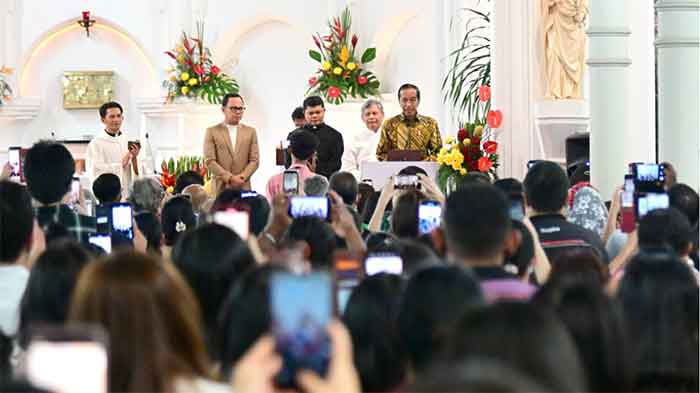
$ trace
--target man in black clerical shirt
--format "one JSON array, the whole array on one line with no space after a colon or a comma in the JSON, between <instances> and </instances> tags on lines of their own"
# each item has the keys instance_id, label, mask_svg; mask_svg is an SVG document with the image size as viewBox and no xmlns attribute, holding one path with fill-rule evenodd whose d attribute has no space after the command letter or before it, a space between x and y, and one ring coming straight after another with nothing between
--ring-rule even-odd
<instances>
[{"instance_id":1,"label":"man in black clerical shirt","mask_svg":"<svg viewBox=\"0 0 700 393\"><path fill-rule=\"evenodd\" d=\"M325 108L323 100L318 96L310 96L305 99L303 103L303 107L306 123L303 128L313 132L319 139L319 144L317 152L317 163L315 172L329 178L334 173L340 170L341 166L341 160L344 150L344 145L341 133L324 123ZM287 162L285 166L289 166L289 157L287 157Z\"/></svg>"}]
</instances>

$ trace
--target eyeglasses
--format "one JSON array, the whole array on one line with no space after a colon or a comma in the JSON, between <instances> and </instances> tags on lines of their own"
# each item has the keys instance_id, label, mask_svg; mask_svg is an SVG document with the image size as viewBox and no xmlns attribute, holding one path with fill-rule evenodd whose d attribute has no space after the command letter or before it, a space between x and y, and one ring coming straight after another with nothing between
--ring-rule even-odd
<instances>
[{"instance_id":1,"label":"eyeglasses","mask_svg":"<svg viewBox=\"0 0 700 393\"><path fill-rule=\"evenodd\" d=\"M246 110L246 108L244 107L233 106L228 108L231 109L229 110L236 112L242 112Z\"/></svg>"}]
</instances>

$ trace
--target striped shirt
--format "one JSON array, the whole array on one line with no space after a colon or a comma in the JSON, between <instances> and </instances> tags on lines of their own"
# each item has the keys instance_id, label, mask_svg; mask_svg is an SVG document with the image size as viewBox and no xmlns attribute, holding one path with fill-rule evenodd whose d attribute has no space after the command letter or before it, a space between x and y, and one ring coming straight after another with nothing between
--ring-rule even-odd
<instances>
[{"instance_id":1,"label":"striped shirt","mask_svg":"<svg viewBox=\"0 0 700 393\"><path fill-rule=\"evenodd\" d=\"M65 227L74 238L87 245L89 239L89 235L96 232L96 221L94 217L80 215L68 206L64 204L49 206L42 206L34 209L35 216L42 229L46 231L51 223L57 223Z\"/></svg>"}]
</instances>

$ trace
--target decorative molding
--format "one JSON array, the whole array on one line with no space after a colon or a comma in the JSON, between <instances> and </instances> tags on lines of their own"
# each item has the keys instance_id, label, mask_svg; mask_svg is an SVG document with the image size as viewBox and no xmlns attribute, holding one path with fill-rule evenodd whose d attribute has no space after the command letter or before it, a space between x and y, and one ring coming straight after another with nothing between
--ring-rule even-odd
<instances>
[{"instance_id":1,"label":"decorative molding","mask_svg":"<svg viewBox=\"0 0 700 393\"><path fill-rule=\"evenodd\" d=\"M671 47L675 48L682 47L687 47L691 48L696 47L700 47L700 39L686 39L680 38L676 39L672 38L670 39L663 39L655 41L655 46L658 48L667 48Z\"/></svg>"},{"instance_id":2,"label":"decorative molding","mask_svg":"<svg viewBox=\"0 0 700 393\"><path fill-rule=\"evenodd\" d=\"M587 65L591 67L627 67L632 64L632 60L629 58L592 58L587 61Z\"/></svg>"},{"instance_id":3,"label":"decorative molding","mask_svg":"<svg viewBox=\"0 0 700 393\"><path fill-rule=\"evenodd\" d=\"M612 27L596 26L592 26L587 30L587 34L592 37L622 37L631 35L631 30L627 26Z\"/></svg>"},{"instance_id":4,"label":"decorative molding","mask_svg":"<svg viewBox=\"0 0 700 393\"><path fill-rule=\"evenodd\" d=\"M655 9L659 11L696 11L700 10L700 2L696 0L678 1L674 1L668 2L661 0L663 1L657 1L655 5Z\"/></svg>"},{"instance_id":5,"label":"decorative molding","mask_svg":"<svg viewBox=\"0 0 700 393\"><path fill-rule=\"evenodd\" d=\"M0 119L19 120L31 120L36 118L40 111L41 105L41 101L39 97L24 97L22 98L15 98L14 100L7 102L0 107Z\"/></svg>"},{"instance_id":6,"label":"decorative molding","mask_svg":"<svg viewBox=\"0 0 700 393\"><path fill-rule=\"evenodd\" d=\"M199 101L189 100L178 100L172 103L166 103L164 97L150 97L136 100L137 104L137 109L144 115L151 117L176 117L185 114L210 114L218 110L218 106Z\"/></svg>"}]
</instances>

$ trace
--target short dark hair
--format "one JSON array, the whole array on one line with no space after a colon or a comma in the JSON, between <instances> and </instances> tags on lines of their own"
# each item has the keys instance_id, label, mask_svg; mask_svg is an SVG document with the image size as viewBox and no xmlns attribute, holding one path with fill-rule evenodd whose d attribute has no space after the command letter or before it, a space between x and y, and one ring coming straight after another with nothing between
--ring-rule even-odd
<instances>
[{"instance_id":1,"label":"short dark hair","mask_svg":"<svg viewBox=\"0 0 700 393\"><path fill-rule=\"evenodd\" d=\"M473 171L469 171L460 181L457 187L462 187L471 184L476 183L487 184L491 184L491 178L486 174L481 172Z\"/></svg>"},{"instance_id":2,"label":"short dark hair","mask_svg":"<svg viewBox=\"0 0 700 393\"><path fill-rule=\"evenodd\" d=\"M292 155L299 160L309 160L317 150L319 145L319 139L315 134L310 131L300 128L292 132L289 136L289 148Z\"/></svg>"},{"instance_id":3,"label":"short dark hair","mask_svg":"<svg viewBox=\"0 0 700 393\"><path fill-rule=\"evenodd\" d=\"M444 263L431 248L415 239L404 238L397 241L398 246L399 244L400 253L403 263L403 276L409 278L413 276L417 272L423 269L431 267L444 265Z\"/></svg>"},{"instance_id":4,"label":"short dark hair","mask_svg":"<svg viewBox=\"0 0 700 393\"><path fill-rule=\"evenodd\" d=\"M403 297L397 322L400 336L415 370L420 372L426 369L443 349L449 333L462 315L475 308L483 305L484 301L480 285L476 279L467 270L457 266L444 266L427 268L416 273L408 283Z\"/></svg>"},{"instance_id":5,"label":"short dark hair","mask_svg":"<svg viewBox=\"0 0 700 393\"><path fill-rule=\"evenodd\" d=\"M206 224L187 233L182 237L173 250L172 257L173 262L192 289L200 306L204 322L205 331L211 356L217 356L217 346L215 340L218 314L231 286L247 271L257 264L245 241L238 236L235 232L223 226L216 224Z\"/></svg>"},{"instance_id":6,"label":"short dark hair","mask_svg":"<svg viewBox=\"0 0 700 393\"><path fill-rule=\"evenodd\" d=\"M368 253L394 253L398 254L400 251L399 239L394 234L386 232L372 232L365 238L366 247Z\"/></svg>"},{"instance_id":7,"label":"short dark hair","mask_svg":"<svg viewBox=\"0 0 700 393\"><path fill-rule=\"evenodd\" d=\"M236 93L228 93L224 95L222 99L222 107L226 107L229 99L234 98L239 98L242 100L241 101L245 102L243 98L240 94Z\"/></svg>"},{"instance_id":8,"label":"short dark hair","mask_svg":"<svg viewBox=\"0 0 700 393\"><path fill-rule=\"evenodd\" d=\"M43 204L49 204L59 202L70 189L72 178L75 172L75 162L71 154L64 145L48 141L40 141L32 146L26 154L24 165L24 171L28 189L31 195L37 200Z\"/></svg>"},{"instance_id":9,"label":"short dark hair","mask_svg":"<svg viewBox=\"0 0 700 393\"><path fill-rule=\"evenodd\" d=\"M503 178L505 179L500 179L494 182L493 185L503 191L508 197L512 197L516 196L522 199L522 195L524 191L522 183L518 180L514 178Z\"/></svg>"},{"instance_id":10,"label":"short dark hair","mask_svg":"<svg viewBox=\"0 0 700 393\"><path fill-rule=\"evenodd\" d=\"M134 215L134 220L147 241L147 251L151 252L158 255L161 255L162 227L158 217L153 213L148 211L144 211Z\"/></svg>"},{"instance_id":11,"label":"short dark hair","mask_svg":"<svg viewBox=\"0 0 700 393\"><path fill-rule=\"evenodd\" d=\"M34 214L31 203L31 198L25 187L17 183L6 181L0 181L0 261L5 262L13 262L19 257L23 250L28 249L30 244L30 239L32 235Z\"/></svg>"},{"instance_id":12,"label":"short dark hair","mask_svg":"<svg viewBox=\"0 0 700 393\"><path fill-rule=\"evenodd\" d=\"M412 89L416 90L418 100L420 100L420 90L416 85L408 83L404 83L406 84L401 85L399 89L398 90L397 96L400 101L401 95L402 90Z\"/></svg>"},{"instance_id":13,"label":"short dark hair","mask_svg":"<svg viewBox=\"0 0 700 393\"><path fill-rule=\"evenodd\" d=\"M533 258L535 254L534 249L534 240L528 228L519 220L511 220L512 230L520 232L521 240L519 247L513 254L506 257L505 263L510 264L516 267L518 271L517 275L521 277L528 272Z\"/></svg>"},{"instance_id":14,"label":"short dark hair","mask_svg":"<svg viewBox=\"0 0 700 393\"><path fill-rule=\"evenodd\" d=\"M93 193L98 200L100 204L118 202L121 198L122 187L118 176L112 173L103 173L96 178L92 185L92 189Z\"/></svg>"},{"instance_id":15,"label":"short dark hair","mask_svg":"<svg viewBox=\"0 0 700 393\"><path fill-rule=\"evenodd\" d=\"M306 98L305 98L303 102L303 110L306 110L307 108L319 106L325 108L323 100L320 96L310 96Z\"/></svg>"},{"instance_id":16,"label":"short dark hair","mask_svg":"<svg viewBox=\"0 0 700 393\"><path fill-rule=\"evenodd\" d=\"M291 118L294 120L301 119L305 119L304 110L304 108L302 107L296 107L293 111L291 115Z\"/></svg>"},{"instance_id":17,"label":"short dark hair","mask_svg":"<svg viewBox=\"0 0 700 393\"><path fill-rule=\"evenodd\" d=\"M529 170L524 180L524 187L528 205L538 212L557 212L565 206L568 195L568 190L570 186L569 180L564 170L558 164L548 161L541 161L532 166Z\"/></svg>"},{"instance_id":18,"label":"short dark hair","mask_svg":"<svg viewBox=\"0 0 700 393\"><path fill-rule=\"evenodd\" d=\"M181 194L184 189L188 186L193 184L204 185L204 178L199 172L189 170L182 173L177 177L176 182L174 189L174 194Z\"/></svg>"},{"instance_id":19,"label":"short dark hair","mask_svg":"<svg viewBox=\"0 0 700 393\"><path fill-rule=\"evenodd\" d=\"M165 243L168 246L174 246L183 232L194 229L196 223L196 219L191 201L184 196L177 196L168 200L164 205L161 213L162 227ZM184 228L179 228L179 224L184 224Z\"/></svg>"},{"instance_id":20,"label":"short dark hair","mask_svg":"<svg viewBox=\"0 0 700 393\"><path fill-rule=\"evenodd\" d=\"M113 108L118 108L123 115L123 108L118 102L112 101L109 102L105 103L100 106L99 111L100 116L103 120L107 115L108 109Z\"/></svg>"},{"instance_id":21,"label":"short dark hair","mask_svg":"<svg viewBox=\"0 0 700 393\"><path fill-rule=\"evenodd\" d=\"M395 321L399 311L400 301L405 285L401 277L397 275L383 273L365 278L352 292L344 312L343 319L352 338L354 362L357 369L364 392L381 392L395 390L404 380L407 373L408 359L400 339Z\"/></svg>"},{"instance_id":22,"label":"short dark hair","mask_svg":"<svg viewBox=\"0 0 700 393\"><path fill-rule=\"evenodd\" d=\"M309 259L313 269L329 269L332 265L333 254L336 248L336 238L335 233L330 225L317 217L309 216L302 216L293 220L287 231L286 239L294 241L304 241L309 245L311 253Z\"/></svg>"},{"instance_id":23,"label":"short dark hair","mask_svg":"<svg viewBox=\"0 0 700 393\"><path fill-rule=\"evenodd\" d=\"M698 193L686 184L676 183L668 189L669 200L670 206L675 208L682 212L688 219L691 225L694 226L698 224L699 206L700 203Z\"/></svg>"},{"instance_id":24,"label":"short dark hair","mask_svg":"<svg viewBox=\"0 0 700 393\"><path fill-rule=\"evenodd\" d=\"M329 183L329 188L340 195L346 205L352 205L355 203L359 189L359 187L355 176L348 172L341 172L343 171L334 173L330 178Z\"/></svg>"},{"instance_id":25,"label":"short dark hair","mask_svg":"<svg viewBox=\"0 0 700 393\"><path fill-rule=\"evenodd\" d=\"M72 293L82 269L92 258L88 251L72 239L53 243L41 254L32 268L20 306L20 343L24 348L27 343L27 329L34 324L62 324L66 321Z\"/></svg>"},{"instance_id":26,"label":"short dark hair","mask_svg":"<svg viewBox=\"0 0 700 393\"><path fill-rule=\"evenodd\" d=\"M443 214L443 225L448 249L456 255L460 257L485 258L501 252L504 246L505 240L511 229L511 219L509 215L509 203L503 193L492 185L474 183L460 188L449 195Z\"/></svg>"},{"instance_id":27,"label":"short dark hair","mask_svg":"<svg viewBox=\"0 0 700 393\"><path fill-rule=\"evenodd\" d=\"M403 168L398 172L398 175L405 175L405 176L422 174L427 176L427 172L422 168L418 166L411 165Z\"/></svg>"},{"instance_id":28,"label":"short dark hair","mask_svg":"<svg viewBox=\"0 0 700 393\"><path fill-rule=\"evenodd\" d=\"M638 240L640 249L651 249L668 248L679 254L686 251L690 241L691 227L687 218L678 210L674 208L669 208L665 209L657 209L650 212L640 219L638 227Z\"/></svg>"}]
</instances>

